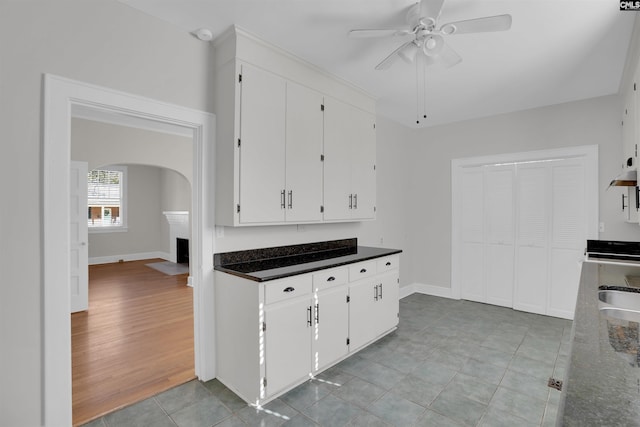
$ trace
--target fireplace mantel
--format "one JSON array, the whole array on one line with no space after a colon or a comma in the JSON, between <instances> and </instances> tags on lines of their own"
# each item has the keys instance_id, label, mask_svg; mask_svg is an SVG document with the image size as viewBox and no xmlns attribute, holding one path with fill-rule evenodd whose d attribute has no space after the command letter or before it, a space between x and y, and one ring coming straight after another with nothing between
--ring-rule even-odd
<instances>
[{"instance_id":1,"label":"fireplace mantel","mask_svg":"<svg viewBox=\"0 0 640 427\"><path fill-rule=\"evenodd\" d=\"M176 238L190 239L189 215L189 211L163 211L164 214L169 224L169 235L170 261L176 263L177 259Z\"/></svg>"}]
</instances>

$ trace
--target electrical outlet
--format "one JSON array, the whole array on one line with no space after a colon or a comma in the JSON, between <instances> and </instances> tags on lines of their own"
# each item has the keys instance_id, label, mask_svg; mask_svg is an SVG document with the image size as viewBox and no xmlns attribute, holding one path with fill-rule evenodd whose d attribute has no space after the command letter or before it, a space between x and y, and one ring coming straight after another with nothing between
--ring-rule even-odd
<instances>
[{"instance_id":1,"label":"electrical outlet","mask_svg":"<svg viewBox=\"0 0 640 427\"><path fill-rule=\"evenodd\" d=\"M215 226L215 232L216 238L223 238L224 236L224 227L222 226Z\"/></svg>"},{"instance_id":2,"label":"electrical outlet","mask_svg":"<svg viewBox=\"0 0 640 427\"><path fill-rule=\"evenodd\" d=\"M604 222L600 222L599 225L599 231L600 233L604 233L605 231L605 224Z\"/></svg>"}]
</instances>

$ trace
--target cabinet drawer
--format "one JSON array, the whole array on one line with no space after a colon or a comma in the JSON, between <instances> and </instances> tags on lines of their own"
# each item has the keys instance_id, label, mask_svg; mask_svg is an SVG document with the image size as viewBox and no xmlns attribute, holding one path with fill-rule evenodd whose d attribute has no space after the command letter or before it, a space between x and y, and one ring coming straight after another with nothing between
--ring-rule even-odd
<instances>
[{"instance_id":1,"label":"cabinet drawer","mask_svg":"<svg viewBox=\"0 0 640 427\"><path fill-rule=\"evenodd\" d=\"M377 272L380 273L390 270L397 269L399 268L399 255L395 254L397 255L393 255L377 259Z\"/></svg>"},{"instance_id":2,"label":"cabinet drawer","mask_svg":"<svg viewBox=\"0 0 640 427\"><path fill-rule=\"evenodd\" d=\"M320 290L329 288L335 286L344 284L348 282L348 269L345 267L339 268L325 270L313 274L313 288Z\"/></svg>"},{"instance_id":3,"label":"cabinet drawer","mask_svg":"<svg viewBox=\"0 0 640 427\"><path fill-rule=\"evenodd\" d=\"M309 294L312 292L312 277L308 274L295 276L290 278L282 279L266 283L265 286L265 304L270 304L281 301Z\"/></svg>"},{"instance_id":4,"label":"cabinet drawer","mask_svg":"<svg viewBox=\"0 0 640 427\"><path fill-rule=\"evenodd\" d=\"M355 264L349 267L349 280L351 282L372 276L376 274L376 259L371 261L363 262Z\"/></svg>"}]
</instances>

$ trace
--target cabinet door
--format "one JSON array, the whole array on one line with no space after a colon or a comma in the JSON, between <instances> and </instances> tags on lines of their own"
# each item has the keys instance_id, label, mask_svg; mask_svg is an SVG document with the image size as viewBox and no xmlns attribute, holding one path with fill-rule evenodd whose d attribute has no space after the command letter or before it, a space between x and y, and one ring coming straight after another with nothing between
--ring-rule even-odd
<instances>
[{"instance_id":1,"label":"cabinet door","mask_svg":"<svg viewBox=\"0 0 640 427\"><path fill-rule=\"evenodd\" d=\"M351 145L351 160L352 164L351 185L351 190L353 194L353 203L351 213L351 219L371 219L375 217L376 185L376 173L375 169L376 157L376 144L375 123L374 116L352 106L349 115L350 123L352 127Z\"/></svg>"},{"instance_id":2,"label":"cabinet door","mask_svg":"<svg viewBox=\"0 0 640 427\"><path fill-rule=\"evenodd\" d=\"M353 204L351 186L351 155L352 151L351 147L352 139L358 137L353 132L350 115L352 107L329 97L325 97L324 126L324 163L323 167L324 199L324 220L339 220L350 219Z\"/></svg>"},{"instance_id":3,"label":"cabinet door","mask_svg":"<svg viewBox=\"0 0 640 427\"><path fill-rule=\"evenodd\" d=\"M242 76L240 110L240 152L239 185L240 215L239 219L241 223L258 223L283 222L285 213L285 103L285 80L275 75L247 65L242 64Z\"/></svg>"},{"instance_id":4,"label":"cabinet door","mask_svg":"<svg viewBox=\"0 0 640 427\"><path fill-rule=\"evenodd\" d=\"M376 315L376 336L377 336L393 328L398 325L399 303L399 296L398 271L394 270L378 276L379 286L378 298L375 305Z\"/></svg>"},{"instance_id":5,"label":"cabinet door","mask_svg":"<svg viewBox=\"0 0 640 427\"><path fill-rule=\"evenodd\" d=\"M322 204L322 164L321 160L323 140L323 114L321 108L324 99L321 94L291 82L287 82L286 97L286 197L287 201L286 222L307 222L320 221L322 217L320 208Z\"/></svg>"},{"instance_id":6,"label":"cabinet door","mask_svg":"<svg viewBox=\"0 0 640 427\"><path fill-rule=\"evenodd\" d=\"M377 278L374 277L351 284L349 290L350 299L349 326L350 350L355 350L372 340L377 336L377 296L379 291Z\"/></svg>"},{"instance_id":7,"label":"cabinet door","mask_svg":"<svg viewBox=\"0 0 640 427\"><path fill-rule=\"evenodd\" d=\"M637 157L636 148L636 128L637 124L636 117L636 101L635 96L636 94L632 86L624 101L625 102L624 107L622 121L623 151L623 169L635 169L637 166L636 161ZM633 164L628 165L627 162L630 157Z\"/></svg>"},{"instance_id":8,"label":"cabinet door","mask_svg":"<svg viewBox=\"0 0 640 427\"><path fill-rule=\"evenodd\" d=\"M309 298L304 298L268 305L265 309L265 369L267 382L266 395L271 395L296 382L307 377L311 371L310 361L311 357L311 336L312 306Z\"/></svg>"},{"instance_id":9,"label":"cabinet door","mask_svg":"<svg viewBox=\"0 0 640 427\"><path fill-rule=\"evenodd\" d=\"M312 362L313 372L317 372L323 369L333 362L339 359L347 354L348 350L347 340L349 331L348 327L349 323L349 309L347 301L348 290L348 286L340 286L316 293L314 308L314 315L315 319L312 334L313 347L311 364Z\"/></svg>"}]
</instances>

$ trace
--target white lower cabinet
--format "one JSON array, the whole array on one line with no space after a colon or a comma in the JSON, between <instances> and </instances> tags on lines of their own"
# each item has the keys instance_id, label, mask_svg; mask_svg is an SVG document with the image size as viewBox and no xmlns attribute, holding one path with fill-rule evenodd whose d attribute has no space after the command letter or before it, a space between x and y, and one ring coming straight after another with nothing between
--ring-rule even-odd
<instances>
[{"instance_id":1,"label":"white lower cabinet","mask_svg":"<svg viewBox=\"0 0 640 427\"><path fill-rule=\"evenodd\" d=\"M398 254L378 259L266 282L257 282L216 271L216 312L217 378L248 403L264 404L296 386L394 329L398 322Z\"/></svg>"},{"instance_id":2,"label":"white lower cabinet","mask_svg":"<svg viewBox=\"0 0 640 427\"><path fill-rule=\"evenodd\" d=\"M347 285L341 286L318 292L314 296L315 305L314 324L312 332L312 371L315 375L346 355L350 349L347 343L349 318L349 306L347 300L349 290Z\"/></svg>"},{"instance_id":3,"label":"white lower cabinet","mask_svg":"<svg viewBox=\"0 0 640 427\"><path fill-rule=\"evenodd\" d=\"M306 298L292 300L269 305L264 309L265 325L269 325L265 332L265 373L267 394L279 391L309 374L309 361L311 357L311 339L312 319L310 299Z\"/></svg>"},{"instance_id":4,"label":"white lower cabinet","mask_svg":"<svg viewBox=\"0 0 640 427\"><path fill-rule=\"evenodd\" d=\"M382 332L394 327L398 321L398 276L396 270L387 273L362 280L350 286L350 315L349 330L350 348L356 350L378 337Z\"/></svg>"}]
</instances>

